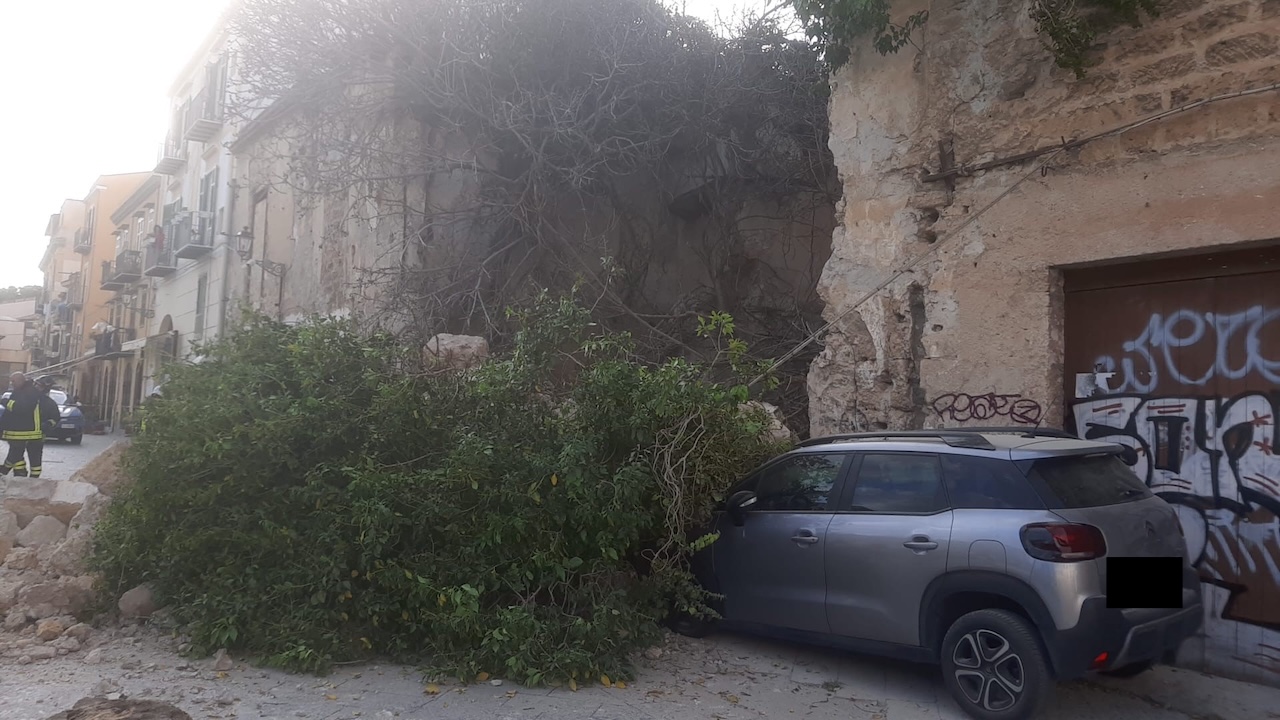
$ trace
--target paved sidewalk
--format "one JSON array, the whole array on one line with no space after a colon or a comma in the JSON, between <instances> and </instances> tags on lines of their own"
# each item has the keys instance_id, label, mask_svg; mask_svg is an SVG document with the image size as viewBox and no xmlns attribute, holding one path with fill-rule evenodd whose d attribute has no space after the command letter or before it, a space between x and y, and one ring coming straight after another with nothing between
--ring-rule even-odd
<instances>
[{"instance_id":1,"label":"paved sidewalk","mask_svg":"<svg viewBox=\"0 0 1280 720\"><path fill-rule=\"evenodd\" d=\"M729 635L698 641L671 636L657 660L641 658L639 677L625 688L584 687L578 691L522 688L509 683L460 686L442 683L434 696L413 668L373 664L343 667L324 679L238 665L227 673L216 673L210 660L187 661L172 652L172 641L149 634L134 638L114 637L107 631L99 664L86 664L82 653L24 667L0 663L0 720L36 720L48 717L99 689L120 688L127 696L171 701L198 719L279 719L398 718L432 720L714 720L805 718L816 720L959 720L965 717L944 694L934 669ZM1045 720L1084 720L1104 718L1119 720L1272 720L1280 718L1280 690L1219 679L1183 670L1161 669L1129 681L1079 682L1062 686Z\"/></svg>"}]
</instances>

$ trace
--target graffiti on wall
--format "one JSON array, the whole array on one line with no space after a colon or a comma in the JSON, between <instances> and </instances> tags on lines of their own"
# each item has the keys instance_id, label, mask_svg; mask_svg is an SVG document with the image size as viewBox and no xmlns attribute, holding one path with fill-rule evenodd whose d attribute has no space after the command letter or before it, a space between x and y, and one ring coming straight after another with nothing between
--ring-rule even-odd
<instances>
[{"instance_id":1,"label":"graffiti on wall","mask_svg":"<svg viewBox=\"0 0 1280 720\"><path fill-rule=\"evenodd\" d=\"M1123 352L1118 363L1113 355L1099 357L1097 363L1102 372L1115 373L1119 376L1110 388L1115 392L1155 393L1163 378L1169 384L1203 387L1216 379L1241 380L1252 374L1271 384L1280 384L1280 355L1270 358L1263 348L1262 335L1273 324L1280 331L1280 309L1257 305L1240 312L1221 314L1183 309L1166 315L1161 313L1152 314L1145 328L1137 337L1123 342ZM1181 359L1180 349L1206 345L1211 351L1211 362L1192 367Z\"/></svg>"},{"instance_id":2,"label":"graffiti on wall","mask_svg":"<svg viewBox=\"0 0 1280 720\"><path fill-rule=\"evenodd\" d=\"M1280 390L1269 393L1247 393L1231 398L1174 396L1115 395L1078 402L1072 407L1077 432L1084 437L1127 445L1136 451L1134 471L1160 496L1177 509L1191 557L1205 581L1230 590L1230 599L1221 616L1225 619L1280 630L1280 472L1280 457L1277 453L1276 417L1280 416Z\"/></svg>"},{"instance_id":3,"label":"graffiti on wall","mask_svg":"<svg viewBox=\"0 0 1280 720\"><path fill-rule=\"evenodd\" d=\"M1098 357L1094 367L1096 382L1090 393L1083 392L1077 377L1077 399L1072 403L1070 420L1081 437L1119 443L1135 449L1133 470L1177 511L1191 556L1204 583L1220 588L1226 599L1206 617L1205 632L1233 659L1280 675L1280 604L1280 342L1280 309L1256 304L1238 312L1219 313L1185 309L1153 315L1113 353ZM1259 628L1248 642L1239 624ZM1249 392L1222 394L1223 387L1250 388Z\"/></svg>"},{"instance_id":4,"label":"graffiti on wall","mask_svg":"<svg viewBox=\"0 0 1280 720\"><path fill-rule=\"evenodd\" d=\"M1043 413L1039 403L1020 394L1005 394L989 393L974 395L960 392L944 394L936 398L932 403L933 410L944 420L959 422L987 421L1005 418L1016 424L1034 426L1039 426Z\"/></svg>"}]
</instances>

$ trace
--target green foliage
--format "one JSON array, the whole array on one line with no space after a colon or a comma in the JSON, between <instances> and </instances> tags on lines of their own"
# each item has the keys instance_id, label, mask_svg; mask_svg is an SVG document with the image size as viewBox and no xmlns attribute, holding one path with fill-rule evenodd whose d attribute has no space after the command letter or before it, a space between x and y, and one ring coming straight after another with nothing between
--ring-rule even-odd
<instances>
[{"instance_id":1,"label":"green foliage","mask_svg":"<svg viewBox=\"0 0 1280 720\"><path fill-rule=\"evenodd\" d=\"M627 676L629 655L654 640L658 621L672 608L703 615L710 612L688 569L688 555L715 539L699 533L717 496L748 468L779 449L762 439L765 414L743 409L740 385L707 381L712 368L676 359L655 366L635 363L627 336L591 336L588 312L573 301L544 298L511 317L520 329L511 350L468 372L415 371L417 358L387 336L364 337L343 321L315 320L293 328L255 316L241 330L205 348L202 364L171 368L164 397L148 403L146 426L124 457L135 484L109 507L96 535L94 562L113 590L148 581L188 627L196 652L226 647L256 655L268 664L311 670L373 653L427 661L434 670L469 679L482 671L531 684ZM741 369L751 368L727 315L717 315L700 326Z\"/></svg>"},{"instance_id":2,"label":"green foliage","mask_svg":"<svg viewBox=\"0 0 1280 720\"><path fill-rule=\"evenodd\" d=\"M846 64L856 43L870 40L874 48L882 55L896 52L912 41L910 36L928 20L928 11L917 12L896 23L892 21L892 0L790 0L810 38L824 46L828 63L835 69ZM1089 64L1088 52L1101 30L1118 22L1139 24L1144 13L1154 15L1158 13L1159 0L1033 0L1029 13L1059 66L1072 70L1079 76L1083 75Z\"/></svg>"}]
</instances>

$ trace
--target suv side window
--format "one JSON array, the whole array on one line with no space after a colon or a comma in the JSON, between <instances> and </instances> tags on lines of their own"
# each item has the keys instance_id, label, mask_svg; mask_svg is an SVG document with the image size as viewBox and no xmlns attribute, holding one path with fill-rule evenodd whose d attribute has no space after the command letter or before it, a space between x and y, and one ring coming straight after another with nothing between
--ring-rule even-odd
<instances>
[{"instance_id":1,"label":"suv side window","mask_svg":"<svg viewBox=\"0 0 1280 720\"><path fill-rule=\"evenodd\" d=\"M766 511L814 512L826 510L831 493L837 482L848 455L844 454L802 454L782 461L764 470L754 484L758 499L755 510Z\"/></svg>"},{"instance_id":2,"label":"suv side window","mask_svg":"<svg viewBox=\"0 0 1280 720\"><path fill-rule=\"evenodd\" d=\"M942 454L941 461L947 490L952 507L959 509L1044 509L1045 505L1024 475L1013 462L996 458L951 454Z\"/></svg>"},{"instance_id":3,"label":"suv side window","mask_svg":"<svg viewBox=\"0 0 1280 720\"><path fill-rule=\"evenodd\" d=\"M948 506L937 456L932 454L890 453L868 453L863 455L852 497L850 509L854 511L891 514L932 513L944 510Z\"/></svg>"}]
</instances>

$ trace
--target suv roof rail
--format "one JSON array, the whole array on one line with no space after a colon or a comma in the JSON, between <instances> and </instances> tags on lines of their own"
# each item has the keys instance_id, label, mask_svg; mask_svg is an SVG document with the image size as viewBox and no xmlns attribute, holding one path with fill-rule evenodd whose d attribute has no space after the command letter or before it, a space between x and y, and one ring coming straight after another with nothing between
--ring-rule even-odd
<instances>
[{"instance_id":1,"label":"suv roof rail","mask_svg":"<svg viewBox=\"0 0 1280 720\"><path fill-rule=\"evenodd\" d=\"M995 446L979 433L971 431L958 431L950 429L939 430L883 431L848 433L812 438L797 444L796 448L803 448L843 441L880 439L882 440L920 438L938 439L953 447L964 447L977 449L996 450Z\"/></svg>"},{"instance_id":2,"label":"suv roof rail","mask_svg":"<svg viewBox=\"0 0 1280 720\"><path fill-rule=\"evenodd\" d=\"M995 449L994 445L983 436L983 434L1016 434L1028 438L1037 438L1080 439L1065 431L1049 428L1031 428L1012 426L1008 427L979 427L945 428L930 430L890 431L876 431L838 434L813 438L797 444L796 449L832 443L856 440L925 438L938 439L953 447L966 447L980 449Z\"/></svg>"},{"instance_id":3,"label":"suv roof rail","mask_svg":"<svg viewBox=\"0 0 1280 720\"><path fill-rule=\"evenodd\" d=\"M1066 431L1050 428L1007 426L977 427L949 428L943 430L950 432L962 432L996 434L1015 434L1030 438L1037 437L1045 437L1065 439L1080 439L1079 437Z\"/></svg>"}]
</instances>

